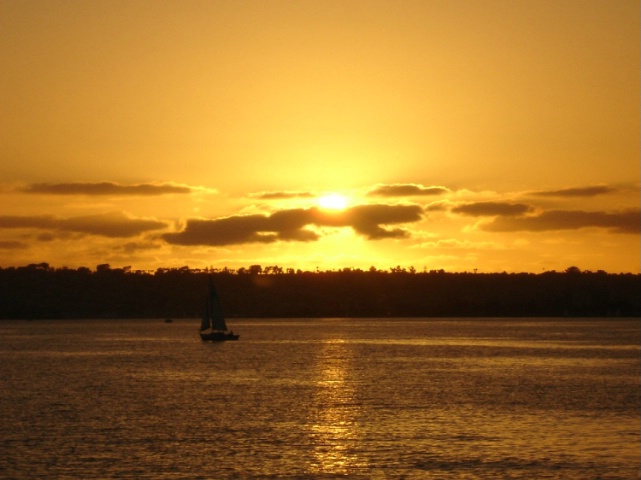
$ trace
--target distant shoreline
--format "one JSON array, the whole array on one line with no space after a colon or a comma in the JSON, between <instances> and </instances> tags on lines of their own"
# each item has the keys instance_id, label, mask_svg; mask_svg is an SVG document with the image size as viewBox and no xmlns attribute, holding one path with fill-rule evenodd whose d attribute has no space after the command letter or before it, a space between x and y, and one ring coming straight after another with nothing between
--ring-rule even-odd
<instances>
[{"instance_id":1,"label":"distant shoreline","mask_svg":"<svg viewBox=\"0 0 641 480\"><path fill-rule=\"evenodd\" d=\"M562 272L502 274L427 272L411 272L401 269L388 272L352 270L317 272L258 271L249 269L241 272L191 270L186 267L178 269L160 269L153 273L114 269L104 266L93 271L88 269L54 269L45 264L13 268L0 268L0 319L95 318L194 318L201 316L208 280L213 280L219 292L224 313L228 318L294 318L467 317L474 318L509 317L641 317L641 274L609 274L605 272L582 272L574 267Z\"/></svg>"}]
</instances>

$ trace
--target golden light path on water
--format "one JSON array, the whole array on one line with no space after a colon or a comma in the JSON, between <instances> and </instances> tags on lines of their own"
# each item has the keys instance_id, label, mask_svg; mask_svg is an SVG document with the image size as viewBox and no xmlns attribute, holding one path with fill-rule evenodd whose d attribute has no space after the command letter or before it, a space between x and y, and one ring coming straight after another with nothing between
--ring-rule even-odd
<instances>
[{"instance_id":1,"label":"golden light path on water","mask_svg":"<svg viewBox=\"0 0 641 480\"><path fill-rule=\"evenodd\" d=\"M355 385L348 377L353 366L352 359L343 339L326 339L322 344L316 363L317 377L314 382L315 386L314 403L318 407L314 412L315 419L310 423L311 435L315 439L313 457L315 461L309 468L314 474L347 474L365 466L360 463L354 445L359 443L358 418L360 410L356 396Z\"/></svg>"}]
</instances>

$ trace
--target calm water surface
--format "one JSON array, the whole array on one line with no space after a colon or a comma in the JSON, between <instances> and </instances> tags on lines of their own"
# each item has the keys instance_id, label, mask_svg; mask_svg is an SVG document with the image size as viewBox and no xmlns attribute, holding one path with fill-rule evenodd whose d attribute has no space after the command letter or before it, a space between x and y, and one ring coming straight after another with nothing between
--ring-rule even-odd
<instances>
[{"instance_id":1,"label":"calm water surface","mask_svg":"<svg viewBox=\"0 0 641 480\"><path fill-rule=\"evenodd\" d=\"M239 342L202 343L197 335L198 320L31 321L0 321L0 479L106 479L337 479L640 479L641 331L639 319L504 319L496 320L384 319L238 320L228 322L241 337Z\"/></svg>"}]
</instances>

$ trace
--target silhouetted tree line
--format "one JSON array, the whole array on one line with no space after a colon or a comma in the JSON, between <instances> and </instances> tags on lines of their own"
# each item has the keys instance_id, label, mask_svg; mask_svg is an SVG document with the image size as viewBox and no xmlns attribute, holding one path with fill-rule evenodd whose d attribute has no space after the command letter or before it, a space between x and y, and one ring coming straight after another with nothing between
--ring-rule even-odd
<instances>
[{"instance_id":1,"label":"silhouetted tree line","mask_svg":"<svg viewBox=\"0 0 641 480\"><path fill-rule=\"evenodd\" d=\"M0 268L0 318L11 319L72 318L133 318L200 317L210 276L219 291L224 312L230 317L478 317L641 316L641 275L583 271L572 266L563 272L525 273L450 273L440 270L418 272L414 269L397 267L384 271L372 267L368 270L352 269L313 272L255 265L238 269L213 269L165 268L154 271L133 271L129 268L111 268L109 264L98 265L94 271L84 267L76 269L50 267L46 262L22 267Z\"/></svg>"}]
</instances>

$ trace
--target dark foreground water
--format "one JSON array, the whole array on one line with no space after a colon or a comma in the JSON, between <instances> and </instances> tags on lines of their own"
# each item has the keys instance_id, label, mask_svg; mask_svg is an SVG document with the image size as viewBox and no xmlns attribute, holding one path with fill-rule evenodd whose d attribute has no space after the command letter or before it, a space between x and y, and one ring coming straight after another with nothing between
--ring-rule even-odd
<instances>
[{"instance_id":1,"label":"dark foreground water","mask_svg":"<svg viewBox=\"0 0 641 480\"><path fill-rule=\"evenodd\" d=\"M229 322L242 339L218 345L199 341L196 320L34 321L0 321L0 479L108 479L334 479L638 479L640 466L640 321L601 319L577 320L503 319L499 320L381 319L237 320Z\"/></svg>"}]
</instances>

